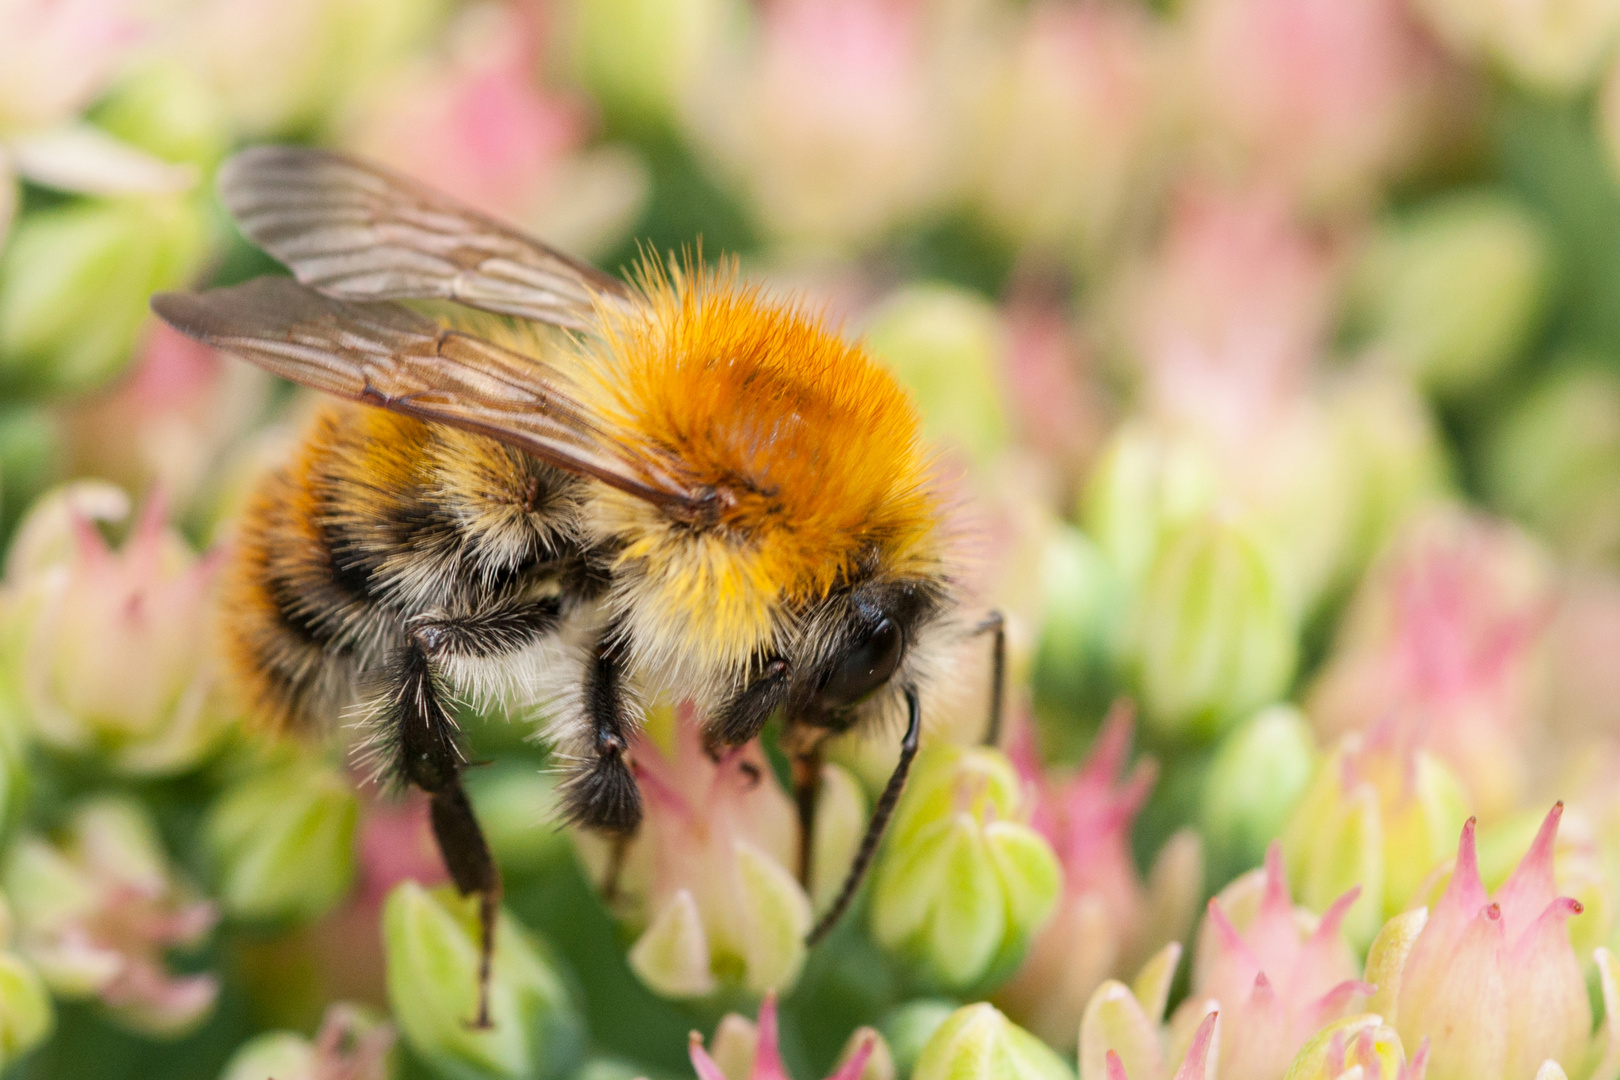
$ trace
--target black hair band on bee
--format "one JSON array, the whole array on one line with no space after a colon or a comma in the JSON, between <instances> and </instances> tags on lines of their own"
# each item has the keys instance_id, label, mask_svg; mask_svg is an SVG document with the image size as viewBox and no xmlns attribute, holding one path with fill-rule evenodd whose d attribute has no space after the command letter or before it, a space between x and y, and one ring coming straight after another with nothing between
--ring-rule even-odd
<instances>
[{"instance_id":1,"label":"black hair band on bee","mask_svg":"<svg viewBox=\"0 0 1620 1080\"><path fill-rule=\"evenodd\" d=\"M874 809L856 856L832 905L807 935L806 944L814 946L835 926L847 910L868 870L900 797L920 742L921 722L920 701L916 687L908 685L904 688L908 711L908 723L901 745L899 758Z\"/></svg>"}]
</instances>

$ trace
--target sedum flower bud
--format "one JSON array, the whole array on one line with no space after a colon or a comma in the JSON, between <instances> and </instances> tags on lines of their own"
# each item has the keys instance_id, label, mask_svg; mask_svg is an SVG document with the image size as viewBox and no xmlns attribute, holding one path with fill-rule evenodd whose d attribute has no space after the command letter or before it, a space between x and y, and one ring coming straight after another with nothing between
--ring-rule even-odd
<instances>
[{"instance_id":1,"label":"sedum flower bud","mask_svg":"<svg viewBox=\"0 0 1620 1080\"><path fill-rule=\"evenodd\" d=\"M1178 1016L1178 1031L1165 1031L1163 1016L1181 955L1181 945L1172 942L1146 964L1129 986L1112 978L1099 986L1088 1001L1079 1026L1079 1080L1114 1080L1120 1071L1137 1080L1166 1080L1170 1074L1171 1053L1184 1046L1183 1064L1196 1061L1196 1076L1201 1080L1215 1025L1214 1003L1205 1001L1201 1010L1190 1003ZM1184 1027L1189 1016L1197 1023L1196 1029Z\"/></svg>"},{"instance_id":2,"label":"sedum flower bud","mask_svg":"<svg viewBox=\"0 0 1620 1080\"><path fill-rule=\"evenodd\" d=\"M1276 705L1263 710L1228 733L1219 746L1205 776L1199 817L1215 871L1214 880L1227 880L1261 861L1270 842L1280 836L1312 776L1317 757L1314 737L1304 716L1292 705Z\"/></svg>"},{"instance_id":3,"label":"sedum flower bud","mask_svg":"<svg viewBox=\"0 0 1620 1080\"><path fill-rule=\"evenodd\" d=\"M0 384L15 393L50 395L83 393L105 385L126 368L149 321L147 301L152 292L175 287L192 278L207 250L207 226L198 205L178 198L154 197L72 203L30 214L17 223L0 259Z\"/></svg>"},{"instance_id":4,"label":"sedum flower bud","mask_svg":"<svg viewBox=\"0 0 1620 1080\"><path fill-rule=\"evenodd\" d=\"M1611 54L1620 29L1620 8L1608 3L1558 3L1551 0L1419 0L1413 6L1450 48L1468 59L1487 61L1524 87L1543 93L1568 96L1590 86Z\"/></svg>"},{"instance_id":5,"label":"sedum flower bud","mask_svg":"<svg viewBox=\"0 0 1620 1080\"><path fill-rule=\"evenodd\" d=\"M1345 933L1358 947L1370 941L1383 921L1406 909L1431 871L1447 857L1452 837L1468 814L1470 802L1450 769L1432 754L1399 741L1387 724L1366 735L1350 735L1320 764L1281 835L1283 849L1304 907L1324 912L1336 897L1357 886L1362 891L1345 919Z\"/></svg>"},{"instance_id":6,"label":"sedum flower bud","mask_svg":"<svg viewBox=\"0 0 1620 1080\"><path fill-rule=\"evenodd\" d=\"M896 292L872 315L866 330L866 342L874 357L890 368L918 400L929 436L965 451L975 461L982 464L1006 444L1008 436L1008 407L1001 374L1006 333L995 307L973 292L946 284L915 284Z\"/></svg>"},{"instance_id":7,"label":"sedum flower bud","mask_svg":"<svg viewBox=\"0 0 1620 1080\"><path fill-rule=\"evenodd\" d=\"M1357 576L1415 510L1444 496L1451 482L1446 450L1429 409L1411 379L1374 363L1364 363L1333 385L1325 403L1328 421L1332 424L1351 492L1350 534L1345 569Z\"/></svg>"},{"instance_id":8,"label":"sedum flower bud","mask_svg":"<svg viewBox=\"0 0 1620 1080\"><path fill-rule=\"evenodd\" d=\"M388 1080L393 1074L391 1053L395 1039L393 1027L358 1007L340 1002L328 1008L320 1029L313 1041L290 1031L265 1032L242 1044L228 1062L219 1080Z\"/></svg>"},{"instance_id":9,"label":"sedum flower bud","mask_svg":"<svg viewBox=\"0 0 1620 1080\"><path fill-rule=\"evenodd\" d=\"M1139 588L1167 537L1204 515L1218 498L1219 482L1214 458L1202 444L1144 421L1127 421L1117 429L1092 473L1080 507L1083 527L1122 579L1132 590Z\"/></svg>"},{"instance_id":10,"label":"sedum flower bud","mask_svg":"<svg viewBox=\"0 0 1620 1080\"><path fill-rule=\"evenodd\" d=\"M412 880L397 884L384 906L382 929L387 962L388 1000L401 1034L413 1052L449 1077L537 1080L565 1075L578 1061L585 1040L582 1022L569 990L540 941L503 911L498 921L489 1000L491 1027L479 1030L469 1023L477 1014L479 987L478 897L460 897L449 886L427 890Z\"/></svg>"},{"instance_id":11,"label":"sedum flower bud","mask_svg":"<svg viewBox=\"0 0 1620 1080\"><path fill-rule=\"evenodd\" d=\"M1479 812L1490 820L1517 806L1529 772L1524 742L1532 732L1545 675L1541 662L1554 595L1550 560L1535 541L1512 524L1452 508L1437 508L1412 521L1363 581L1306 701L1308 716L1325 739L1387 723L1395 740L1430 749L1456 772Z\"/></svg>"},{"instance_id":12,"label":"sedum flower bud","mask_svg":"<svg viewBox=\"0 0 1620 1080\"><path fill-rule=\"evenodd\" d=\"M1202 892L1202 865L1196 836L1186 832L1173 837L1157 855L1149 882L1142 881L1130 849L1131 826L1157 775L1156 763L1146 758L1125 774L1132 731L1130 708L1117 704L1099 733L1087 762L1071 777L1057 784L1042 770L1027 730L1012 744L1011 755L1034 798L1030 824L1051 843L1063 868L1064 886L1055 914L1035 939L1017 975L997 993L997 1003L1057 1050L1072 1048L1087 1001L1103 979L1133 971L1149 956L1189 932Z\"/></svg>"},{"instance_id":13,"label":"sedum flower bud","mask_svg":"<svg viewBox=\"0 0 1620 1080\"><path fill-rule=\"evenodd\" d=\"M1351 301L1354 315L1372 341L1428 388L1449 395L1470 391L1490 381L1518 356L1540 321L1548 284L1550 256L1543 230L1518 206L1503 196L1465 193L1431 201L1405 219L1386 225L1365 254L1354 278Z\"/></svg>"},{"instance_id":14,"label":"sedum flower bud","mask_svg":"<svg viewBox=\"0 0 1620 1080\"><path fill-rule=\"evenodd\" d=\"M1548 1059L1579 1067L1589 1052L1592 1015L1581 967L1570 944L1565 922L1582 908L1576 900L1556 895L1552 858L1562 806L1554 806L1523 860L1493 897L1487 894L1479 875L1472 818L1464 827L1451 881L1432 909L1418 909L1389 922L1374 942L1368 957L1366 974L1380 985L1370 1006L1384 1016L1409 1045L1427 1037L1430 1045L1429 1080L1505 1080L1532 1075Z\"/></svg>"},{"instance_id":15,"label":"sedum flower bud","mask_svg":"<svg viewBox=\"0 0 1620 1080\"><path fill-rule=\"evenodd\" d=\"M1159 24L1135 8L1041 6L1025 9L1017 39L998 64L976 129L981 142L977 201L986 220L1009 240L1090 267L1112 250L1122 228L1155 186L1142 183L1163 126L1165 39Z\"/></svg>"},{"instance_id":16,"label":"sedum flower bud","mask_svg":"<svg viewBox=\"0 0 1620 1080\"><path fill-rule=\"evenodd\" d=\"M1042 1042L1012 1023L992 1005L981 1003L960 1008L942 1024L927 1043L912 1074L912 1080L1073 1080L1074 1074L1067 1064Z\"/></svg>"},{"instance_id":17,"label":"sedum flower bud","mask_svg":"<svg viewBox=\"0 0 1620 1080\"><path fill-rule=\"evenodd\" d=\"M203 836L217 873L219 899L226 914L245 919L313 918L329 910L347 892L353 879L358 800L343 773L315 756L302 756L276 764L229 787L210 809Z\"/></svg>"},{"instance_id":18,"label":"sedum flower bud","mask_svg":"<svg viewBox=\"0 0 1620 1080\"><path fill-rule=\"evenodd\" d=\"M939 1029L957 1010L957 1004L946 999L926 998L908 1002L889 1013L878 1025L879 1029L891 1051L892 1060L898 1076L910 1077L927 1044Z\"/></svg>"},{"instance_id":19,"label":"sedum flower bud","mask_svg":"<svg viewBox=\"0 0 1620 1080\"><path fill-rule=\"evenodd\" d=\"M1242 525L1214 513L1188 526L1166 543L1148 572L1127 636L1125 662L1138 687L1146 719L1162 735L1207 739L1280 696L1292 675L1297 657L1297 628L1274 563L1267 549Z\"/></svg>"},{"instance_id":20,"label":"sedum flower bud","mask_svg":"<svg viewBox=\"0 0 1620 1080\"><path fill-rule=\"evenodd\" d=\"M16 909L19 951L32 961L54 993L67 999L98 999L122 1025L155 1037L175 1037L190 1031L211 1012L218 992L218 981L210 975L173 976L165 967L165 954L170 947L196 945L206 936L217 918L212 904L192 898L191 892L174 878L152 821L137 803L109 796L79 806L72 814L61 841L54 844L39 836L24 835L13 845L4 873L5 889Z\"/></svg>"},{"instance_id":21,"label":"sedum flower bud","mask_svg":"<svg viewBox=\"0 0 1620 1080\"><path fill-rule=\"evenodd\" d=\"M121 549L112 551L93 522L119 520L128 512L128 501L117 488L81 481L43 499L23 524L9 560L0 605L6 640L0 659L9 669L23 715L41 741L61 751L102 754L120 772L163 775L189 769L210 753L233 720L219 694L209 629L215 560L197 558L166 523L163 500L150 500Z\"/></svg>"},{"instance_id":22,"label":"sedum flower bud","mask_svg":"<svg viewBox=\"0 0 1620 1080\"><path fill-rule=\"evenodd\" d=\"M1423 1080L1427 1058L1426 1045L1408 1062L1398 1033L1375 1014L1363 1014L1337 1021L1324 1027L1302 1048L1290 1066L1283 1080L1333 1080L1381 1078L1385 1080Z\"/></svg>"},{"instance_id":23,"label":"sedum flower bud","mask_svg":"<svg viewBox=\"0 0 1620 1080\"><path fill-rule=\"evenodd\" d=\"M1281 1080L1295 1054L1324 1023L1346 1016L1356 999L1370 994L1373 988L1358 980L1355 960L1341 933L1343 920L1355 898L1355 889L1340 897L1319 919L1292 904L1279 845L1273 843L1267 852L1264 868L1242 876L1211 901L1193 965L1191 1007L1202 1011L1204 1000L1218 1002L1223 1018L1219 1054L1219 1073L1251 1080Z\"/></svg>"},{"instance_id":24,"label":"sedum flower bud","mask_svg":"<svg viewBox=\"0 0 1620 1080\"><path fill-rule=\"evenodd\" d=\"M1087 535L1069 525L1057 525L1041 551L1039 578L1045 599L1034 665L1035 700L1038 716L1053 712L1069 715L1088 713L1092 704L1100 707L1112 693L1113 670L1124 620L1124 589L1114 568ZM1067 741L1076 738L1075 725L1053 723L1042 729L1043 738ZM1060 755L1065 746L1053 747Z\"/></svg>"},{"instance_id":25,"label":"sedum flower bud","mask_svg":"<svg viewBox=\"0 0 1620 1080\"><path fill-rule=\"evenodd\" d=\"M0 1065L7 1065L24 1055L44 1041L51 1034L55 1021L55 1012L50 992L37 970L26 960L11 952L0 952Z\"/></svg>"},{"instance_id":26,"label":"sedum flower bud","mask_svg":"<svg viewBox=\"0 0 1620 1080\"><path fill-rule=\"evenodd\" d=\"M1051 915L1062 884L1061 869L1048 841L1023 821L1029 810L1015 770L1005 756L993 749L936 744L925 749L916 762L873 877L870 929L880 945L896 952L927 981L952 990L964 990L1002 976L1022 958L1026 944Z\"/></svg>"},{"instance_id":27,"label":"sedum flower bud","mask_svg":"<svg viewBox=\"0 0 1620 1080\"><path fill-rule=\"evenodd\" d=\"M669 998L703 998L723 989L740 989L756 994L793 985L807 955L803 941L811 926L811 901L788 868L797 858L797 823L794 811L756 740L711 759L703 747L697 717L689 704L675 709L653 709L631 748L644 802L644 822L624 851L615 906L637 935L627 957L632 971L654 992ZM577 832L576 843L593 881L605 882L612 860L609 842L588 832ZM835 840L849 830L828 828L828 838ZM818 843L817 859L827 851Z\"/></svg>"},{"instance_id":28,"label":"sedum flower bud","mask_svg":"<svg viewBox=\"0 0 1620 1080\"><path fill-rule=\"evenodd\" d=\"M1620 375L1587 361L1542 379L1511 411L1494 434L1484 477L1497 505L1533 525L1573 557L1598 561L1620 557Z\"/></svg>"},{"instance_id":29,"label":"sedum flower bud","mask_svg":"<svg viewBox=\"0 0 1620 1080\"><path fill-rule=\"evenodd\" d=\"M598 102L617 117L650 126L674 123L682 106L682 95L701 71L714 62L716 50L724 44L727 33L744 14L733 0L581 0L573 5L571 45L584 82Z\"/></svg>"}]
</instances>

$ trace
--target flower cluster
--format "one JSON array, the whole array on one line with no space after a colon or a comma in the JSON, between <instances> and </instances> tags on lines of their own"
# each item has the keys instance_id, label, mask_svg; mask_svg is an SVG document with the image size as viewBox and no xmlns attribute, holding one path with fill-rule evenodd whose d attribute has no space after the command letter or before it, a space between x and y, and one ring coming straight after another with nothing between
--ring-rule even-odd
<instances>
[{"instance_id":1,"label":"flower cluster","mask_svg":"<svg viewBox=\"0 0 1620 1080\"><path fill-rule=\"evenodd\" d=\"M1620 96L1619 0L0 0L0 1069L46 1080L118 1071L211 1080L789 1080L1620 1080ZM905 653L920 695L921 741L902 791L887 789L902 753L897 715L806 735L777 716L743 746L715 746L706 704L631 677L621 750L643 810L634 835L608 835L567 820L553 731L552 670L515 674L512 695L454 701L464 788L498 868L498 896L468 896L447 799L381 788L358 766L374 693L403 637L382 624L356 629L354 685L332 686L330 722L264 727L226 631L250 494L289 459L317 397L158 324L147 307L154 291L231 285L276 269L228 221L213 181L230 153L268 141L354 153L616 274L646 255L737 256L743 275L834 323L898 380L919 410L947 536L942 647ZM616 614L588 597L524 661L575 662L576 629ZM371 570L322 531L343 512L312 499L310 544L331 543L341 592ZM444 521L390 521L410 547L439 545ZM294 679L314 653L272 658Z\"/></svg>"}]
</instances>

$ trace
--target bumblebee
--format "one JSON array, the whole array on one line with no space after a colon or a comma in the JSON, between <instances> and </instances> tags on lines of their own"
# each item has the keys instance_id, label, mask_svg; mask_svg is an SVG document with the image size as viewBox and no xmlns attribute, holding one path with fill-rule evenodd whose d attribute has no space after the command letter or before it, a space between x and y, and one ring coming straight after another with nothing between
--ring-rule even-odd
<instances>
[{"instance_id":1,"label":"bumblebee","mask_svg":"<svg viewBox=\"0 0 1620 1080\"><path fill-rule=\"evenodd\" d=\"M380 772L429 794L434 834L456 888L481 897L483 947L479 1023L487 1025L487 984L501 880L460 780L466 766L451 705L456 695L543 702L569 819L627 837L642 816L630 742L644 708L661 695L695 702L714 751L748 742L779 714L801 815L801 877L806 868L821 741L860 724L904 720L900 756L837 899L811 934L819 939L849 905L897 800L920 737L919 689L966 633L996 631L993 728L1000 710L1000 620L964 625L948 562L943 503L913 405L890 374L807 312L740 280L734 266L646 262L628 283L599 272L501 223L376 166L323 150L264 146L239 153L221 169L220 194L245 235L293 271L227 288L154 296L152 309L180 332L339 399L316 415L295 455L250 498L226 574L222 607L229 666L260 719L278 729L312 729L362 703Z\"/></svg>"}]
</instances>

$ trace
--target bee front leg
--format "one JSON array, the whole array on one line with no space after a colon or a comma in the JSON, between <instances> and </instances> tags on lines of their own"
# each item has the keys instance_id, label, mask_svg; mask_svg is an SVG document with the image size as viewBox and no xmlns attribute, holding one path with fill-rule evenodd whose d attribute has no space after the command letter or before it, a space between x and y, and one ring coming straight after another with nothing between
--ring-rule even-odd
<instances>
[{"instance_id":1,"label":"bee front leg","mask_svg":"<svg viewBox=\"0 0 1620 1080\"><path fill-rule=\"evenodd\" d=\"M435 838L454 885L463 896L479 894L481 939L477 1014L471 1025L482 1029L490 1026L489 995L496 921L502 887L500 874L459 777L465 761L457 741L457 726L445 703L445 696L434 671L426 642L432 638L418 627L411 633L399 659L389 709L401 776L430 795L430 816Z\"/></svg>"},{"instance_id":2,"label":"bee front leg","mask_svg":"<svg viewBox=\"0 0 1620 1080\"><path fill-rule=\"evenodd\" d=\"M985 633L993 633L989 712L983 746L994 747L999 744L1004 709L1006 654L1006 621L1002 611L994 610L972 629L971 636L976 637Z\"/></svg>"},{"instance_id":3,"label":"bee front leg","mask_svg":"<svg viewBox=\"0 0 1620 1080\"><path fill-rule=\"evenodd\" d=\"M624 648L611 628L603 633L588 658L582 690L587 726L581 763L562 785L565 817L574 824L622 835L632 834L641 822L641 796L627 756L632 725L625 713L623 678Z\"/></svg>"},{"instance_id":4,"label":"bee front leg","mask_svg":"<svg viewBox=\"0 0 1620 1080\"><path fill-rule=\"evenodd\" d=\"M820 789L822 766L822 757L819 741L808 750L794 755L791 760L791 771L799 823L798 876L800 883L808 891L811 886L811 874L813 861L815 816Z\"/></svg>"},{"instance_id":5,"label":"bee front leg","mask_svg":"<svg viewBox=\"0 0 1620 1080\"><path fill-rule=\"evenodd\" d=\"M905 692L908 708L908 725L902 740L899 759L876 804L859 848L833 903L807 936L807 944L815 945L834 927L849 907L871 863L904 788L911 764L918 750L921 727L921 713L918 695L915 687L907 687Z\"/></svg>"}]
</instances>

